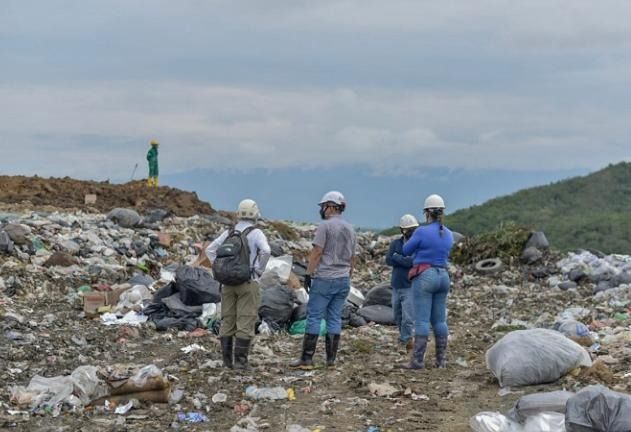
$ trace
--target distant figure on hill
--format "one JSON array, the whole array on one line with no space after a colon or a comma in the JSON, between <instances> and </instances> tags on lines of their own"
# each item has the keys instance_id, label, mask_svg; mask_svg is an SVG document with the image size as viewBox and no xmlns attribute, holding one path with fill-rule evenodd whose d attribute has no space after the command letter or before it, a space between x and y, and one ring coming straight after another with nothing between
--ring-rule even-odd
<instances>
[{"instance_id":1,"label":"distant figure on hill","mask_svg":"<svg viewBox=\"0 0 631 432\"><path fill-rule=\"evenodd\" d=\"M159 144L155 139L150 142L151 147L148 152L146 157L148 162L149 168L149 174L147 184L151 187L158 187L159 183L158 178L159 174L158 161L158 148Z\"/></svg>"}]
</instances>

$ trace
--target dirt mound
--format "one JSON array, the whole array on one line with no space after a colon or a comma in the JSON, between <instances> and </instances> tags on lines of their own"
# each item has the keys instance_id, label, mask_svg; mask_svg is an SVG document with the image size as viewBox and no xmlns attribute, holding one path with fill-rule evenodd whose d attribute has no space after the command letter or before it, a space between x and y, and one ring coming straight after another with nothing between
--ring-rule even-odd
<instances>
[{"instance_id":1,"label":"dirt mound","mask_svg":"<svg viewBox=\"0 0 631 432\"><path fill-rule=\"evenodd\" d=\"M212 214L216 211L207 203L200 200L195 192L188 192L165 186L157 188L147 188L145 181L134 181L123 184L112 184L107 182L82 181L69 178L51 178L47 179L36 177L12 176L0 176L0 202L11 204L31 203L33 207L50 206L67 209L97 210L101 212L107 212L116 207L133 208L141 213L151 208L161 208L169 210L176 215L185 217L197 214ZM92 194L96 195L96 203L85 205L85 197Z\"/></svg>"}]
</instances>

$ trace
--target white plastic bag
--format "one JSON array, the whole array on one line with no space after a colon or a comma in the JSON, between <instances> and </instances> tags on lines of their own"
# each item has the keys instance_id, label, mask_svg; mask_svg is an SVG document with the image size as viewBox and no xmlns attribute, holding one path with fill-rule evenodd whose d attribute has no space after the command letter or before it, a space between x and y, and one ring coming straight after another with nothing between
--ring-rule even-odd
<instances>
[{"instance_id":1,"label":"white plastic bag","mask_svg":"<svg viewBox=\"0 0 631 432\"><path fill-rule=\"evenodd\" d=\"M87 405L93 401L109 394L107 386L97 375L97 367L93 366L81 366L72 371L71 378L74 384L74 393L80 400L83 405Z\"/></svg>"},{"instance_id":2,"label":"white plastic bag","mask_svg":"<svg viewBox=\"0 0 631 432\"><path fill-rule=\"evenodd\" d=\"M12 388L11 397L11 401L19 405L30 405L33 410L40 408L49 408L58 415L60 411L60 405L72 395L74 388L74 384L72 380L69 376L59 376L49 378L35 375L26 388L20 386Z\"/></svg>"},{"instance_id":3,"label":"white plastic bag","mask_svg":"<svg viewBox=\"0 0 631 432\"><path fill-rule=\"evenodd\" d=\"M218 304L214 303L207 303L202 305L202 315L198 318L202 326L205 327L210 319L217 319L220 315L220 310L218 314Z\"/></svg>"},{"instance_id":4,"label":"white plastic bag","mask_svg":"<svg viewBox=\"0 0 631 432\"><path fill-rule=\"evenodd\" d=\"M273 273L277 275L281 283L285 284L288 280L292 269L293 259L292 255L285 255L283 256L269 259L265 269L264 273Z\"/></svg>"},{"instance_id":5,"label":"white plastic bag","mask_svg":"<svg viewBox=\"0 0 631 432\"><path fill-rule=\"evenodd\" d=\"M563 320L565 321L560 321L555 324L554 329L560 332L569 338L588 337L590 336L590 332L588 327L584 324L578 321L572 320Z\"/></svg>"},{"instance_id":6,"label":"white plastic bag","mask_svg":"<svg viewBox=\"0 0 631 432\"><path fill-rule=\"evenodd\" d=\"M469 425L474 432L523 432L521 425L511 420L499 412L481 412L471 418Z\"/></svg>"},{"instance_id":7,"label":"white plastic bag","mask_svg":"<svg viewBox=\"0 0 631 432\"><path fill-rule=\"evenodd\" d=\"M470 419L470 427L475 432L565 432L565 415L558 413L540 413L530 417L526 421L524 425L518 423L498 412L481 412Z\"/></svg>"},{"instance_id":8,"label":"white plastic bag","mask_svg":"<svg viewBox=\"0 0 631 432\"><path fill-rule=\"evenodd\" d=\"M523 428L523 432L566 432L565 423L565 414L554 412L543 412L528 418Z\"/></svg>"},{"instance_id":9,"label":"white plastic bag","mask_svg":"<svg viewBox=\"0 0 631 432\"><path fill-rule=\"evenodd\" d=\"M581 366L590 367L592 362L588 352L582 347L557 331L545 329L531 329L514 331L506 335L487 351L486 356L487 368L491 370L498 380L501 387L510 387L532 385L554 382L575 368Z\"/></svg>"},{"instance_id":10,"label":"white plastic bag","mask_svg":"<svg viewBox=\"0 0 631 432\"><path fill-rule=\"evenodd\" d=\"M161 370L155 365L151 364L143 367L133 376L128 380L138 387L143 387L146 383L148 379L162 376Z\"/></svg>"},{"instance_id":11,"label":"white plastic bag","mask_svg":"<svg viewBox=\"0 0 631 432\"><path fill-rule=\"evenodd\" d=\"M294 292L295 298L297 303L302 304L307 304L309 300L309 295L304 288L299 288L301 289L294 290Z\"/></svg>"},{"instance_id":12,"label":"white plastic bag","mask_svg":"<svg viewBox=\"0 0 631 432\"><path fill-rule=\"evenodd\" d=\"M153 296L146 286L142 285L136 285L121 294L120 298L115 310L117 311L126 311L138 306L142 306L144 300L150 300Z\"/></svg>"}]
</instances>

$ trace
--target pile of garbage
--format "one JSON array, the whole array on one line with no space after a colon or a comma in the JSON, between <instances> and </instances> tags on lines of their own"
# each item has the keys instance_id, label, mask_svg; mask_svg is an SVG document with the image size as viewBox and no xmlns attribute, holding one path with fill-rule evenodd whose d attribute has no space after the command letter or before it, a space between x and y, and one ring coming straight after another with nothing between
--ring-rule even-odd
<instances>
[{"instance_id":1,"label":"pile of garbage","mask_svg":"<svg viewBox=\"0 0 631 432\"><path fill-rule=\"evenodd\" d=\"M575 253L569 253L567 257L557 263L564 278L572 282L577 284L585 281L594 284L593 291L594 294L614 288L620 287L626 289L631 288L631 257L617 254L609 255L582 250Z\"/></svg>"},{"instance_id":2,"label":"pile of garbage","mask_svg":"<svg viewBox=\"0 0 631 432\"><path fill-rule=\"evenodd\" d=\"M430 369L415 377L397 366L408 359L397 338L391 303L390 270L384 262L392 238L365 231L358 233L359 261L343 313L344 330L337 371L290 372L286 365L299 353L309 294L301 287L315 225L263 220L259 224L269 239L274 255L260 281L262 300L251 359L257 370L244 376L223 369L217 333L221 322L220 291L202 251L208 243L233 223L230 218L216 213L183 217L161 208L139 213L133 208L115 207L102 214L54 209L36 211L13 207L0 214L0 368L6 398L0 401L0 428L21 426L34 430L52 420L79 430L97 423L104 430L141 423L162 430L200 422L215 430L295 430L414 430L420 424L437 431L453 430L454 425L523 432L563 424L570 430L557 396L563 396L563 409L592 385L602 385L621 395L631 392L631 289L625 279L631 258L582 252L560 255L551 251L543 233L518 232L512 240L508 231L490 246L468 253L465 264L451 264L452 288L449 299L449 369ZM521 399L518 414L496 412L496 408ZM537 395L564 391L540 402ZM457 246L461 251L473 243L465 238ZM604 280L610 283L610 289L596 289ZM444 412L450 412L453 422L444 423ZM614 397L602 390L599 398ZM286 417L279 420L281 403Z\"/></svg>"}]
</instances>

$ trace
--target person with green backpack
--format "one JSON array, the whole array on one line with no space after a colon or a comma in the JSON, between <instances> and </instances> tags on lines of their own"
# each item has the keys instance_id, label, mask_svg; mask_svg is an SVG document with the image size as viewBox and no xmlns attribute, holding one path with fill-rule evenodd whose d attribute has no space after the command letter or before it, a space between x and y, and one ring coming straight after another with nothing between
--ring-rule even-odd
<instances>
[{"instance_id":1,"label":"person with green backpack","mask_svg":"<svg viewBox=\"0 0 631 432\"><path fill-rule=\"evenodd\" d=\"M239 204L237 212L238 222L233 228L225 231L207 247L206 254L212 264L213 274L216 280L222 284L221 298L222 320L220 335L224 366L237 369L249 369L248 358L251 341L254 337L261 297L258 279L265 269L271 254L271 250L265 235L255 224L261 216L256 202L250 199L245 199Z\"/></svg>"}]
</instances>

